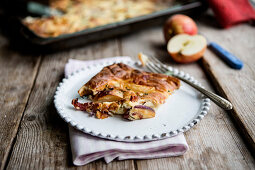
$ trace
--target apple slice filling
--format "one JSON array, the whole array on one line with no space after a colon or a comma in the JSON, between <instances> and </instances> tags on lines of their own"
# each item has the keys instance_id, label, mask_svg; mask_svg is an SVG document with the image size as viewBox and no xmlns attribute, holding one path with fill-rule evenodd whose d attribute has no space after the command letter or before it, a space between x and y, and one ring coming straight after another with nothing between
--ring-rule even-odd
<instances>
[{"instance_id":1,"label":"apple slice filling","mask_svg":"<svg viewBox=\"0 0 255 170\"><path fill-rule=\"evenodd\" d=\"M155 113L154 109L153 109L150 107L143 105L137 105L132 108L133 109L128 110L128 111L124 116L124 118L131 120L135 120L149 118L155 117Z\"/></svg>"},{"instance_id":2,"label":"apple slice filling","mask_svg":"<svg viewBox=\"0 0 255 170\"><path fill-rule=\"evenodd\" d=\"M97 118L102 119L106 118L115 114L122 114L124 118L131 120L150 118L155 117L155 113L154 109L158 107L161 104L165 103L165 101L172 92L180 87L180 81L173 77L162 74L152 73L142 71L134 69L122 63L117 63L105 67L97 74L93 77L85 84L80 88L78 92L81 97L85 96L92 101L91 102L83 103L79 103L77 99L72 100L72 105L78 110L85 111L90 113L90 115L95 115ZM145 57L141 55L141 57Z\"/></svg>"},{"instance_id":3,"label":"apple slice filling","mask_svg":"<svg viewBox=\"0 0 255 170\"><path fill-rule=\"evenodd\" d=\"M140 89L138 85L132 84L134 85L127 85L122 89L114 87L108 86L104 90L96 93L90 93L87 97L94 102L83 103L79 103L77 99L72 100L72 105L78 110L85 111L95 116L100 119L103 119L113 115L114 114L123 114L123 117L130 120L135 120L155 117L155 112L153 108L157 108L157 100L156 102L152 96L155 94L151 91L155 89L149 87L143 88L143 94ZM158 94L159 98L161 96ZM131 90L137 91L135 92ZM162 93L162 97L164 97L163 95Z\"/></svg>"},{"instance_id":4,"label":"apple slice filling","mask_svg":"<svg viewBox=\"0 0 255 170\"><path fill-rule=\"evenodd\" d=\"M95 116L100 119L108 118L109 116L113 116L113 114L121 114L125 115L123 117L130 120L135 120L149 118L155 117L155 113L154 109L148 106L144 105L138 105L130 106L122 104L124 103L123 101L115 102L104 102L100 103L96 102L80 103L79 104L78 99L73 99L72 101L72 105L78 110L89 112L90 116L96 115Z\"/></svg>"}]
</instances>

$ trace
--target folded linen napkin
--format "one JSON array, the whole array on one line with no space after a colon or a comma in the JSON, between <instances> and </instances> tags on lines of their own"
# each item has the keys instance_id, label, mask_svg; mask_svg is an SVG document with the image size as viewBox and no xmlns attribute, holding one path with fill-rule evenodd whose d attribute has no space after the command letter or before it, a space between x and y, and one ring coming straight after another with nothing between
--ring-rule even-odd
<instances>
[{"instance_id":1,"label":"folded linen napkin","mask_svg":"<svg viewBox=\"0 0 255 170\"><path fill-rule=\"evenodd\" d=\"M236 24L238 23L250 21L255 21L255 9L252 5L252 3L251 1L255 4L254 0L252 0L249 2L249 0L208 0L209 5L212 9L213 10L216 17L216 18L222 27L226 28Z\"/></svg>"},{"instance_id":2,"label":"folded linen napkin","mask_svg":"<svg viewBox=\"0 0 255 170\"><path fill-rule=\"evenodd\" d=\"M188 146L185 138L183 134L178 135L173 137L161 140L156 141L146 142L133 143L114 141L103 139L86 134L75 129L69 125L69 134L72 153L73 161L74 165L81 166L103 157L107 164L116 158L119 160L132 159L147 159L158 158L183 155L188 149ZM97 63L101 63L109 61L118 62L131 60L131 57L117 57L97 60L89 61L85 61L70 59L66 65L65 70L65 76L67 76L83 67Z\"/></svg>"}]
</instances>

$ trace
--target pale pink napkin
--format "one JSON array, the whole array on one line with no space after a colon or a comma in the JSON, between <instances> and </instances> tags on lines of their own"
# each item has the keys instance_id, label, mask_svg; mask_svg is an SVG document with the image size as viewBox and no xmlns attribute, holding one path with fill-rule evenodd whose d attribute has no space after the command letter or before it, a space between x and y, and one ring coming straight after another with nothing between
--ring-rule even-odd
<instances>
[{"instance_id":1,"label":"pale pink napkin","mask_svg":"<svg viewBox=\"0 0 255 170\"><path fill-rule=\"evenodd\" d=\"M74 165L81 166L79 165L84 165L100 158L104 158L105 162L108 163L115 159L121 160L130 159L145 159L158 158L183 155L188 149L188 146L185 138L183 134L178 135L173 137L161 140L148 142L130 143L107 140L92 136L81 132L69 126L69 134L72 153L73 161ZM89 61L85 61L70 59L65 67L65 76L67 76L83 67L97 63L112 62L118 62L131 60L131 58L123 56L121 57L116 57L97 60Z\"/></svg>"}]
</instances>

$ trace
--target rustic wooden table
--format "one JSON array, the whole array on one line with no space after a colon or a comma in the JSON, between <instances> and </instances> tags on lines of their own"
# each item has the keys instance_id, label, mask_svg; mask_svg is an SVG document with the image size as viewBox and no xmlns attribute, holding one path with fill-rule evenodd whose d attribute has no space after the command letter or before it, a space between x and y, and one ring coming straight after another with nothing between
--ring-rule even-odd
<instances>
[{"instance_id":1,"label":"rustic wooden table","mask_svg":"<svg viewBox=\"0 0 255 170\"><path fill-rule=\"evenodd\" d=\"M53 97L57 86L63 77L65 63L71 58L86 60L96 59L122 55L136 56L138 52L142 51L155 56L165 63L171 65L191 74L202 83L205 87L226 97L233 103L234 109L229 112L225 112L213 103L208 115L197 125L185 134L188 143L190 148L184 156L147 160L135 160L117 161L107 164L100 160L78 168L79 169L175 169L255 169L255 163L254 159L255 147L255 74L255 29L246 23L226 30L220 29L215 26L214 18L206 15L197 21L201 32L211 40L217 42L240 58L245 64L243 69L239 71L230 68L209 50L207 50L203 59L196 63L185 65L179 65L172 62L165 50L161 27L155 27L131 34L67 51L46 55L25 55L13 50L9 47L7 39L0 36L0 122L0 163L1 169L66 169L77 169L72 163L67 124L58 116L53 104Z\"/></svg>"}]
</instances>

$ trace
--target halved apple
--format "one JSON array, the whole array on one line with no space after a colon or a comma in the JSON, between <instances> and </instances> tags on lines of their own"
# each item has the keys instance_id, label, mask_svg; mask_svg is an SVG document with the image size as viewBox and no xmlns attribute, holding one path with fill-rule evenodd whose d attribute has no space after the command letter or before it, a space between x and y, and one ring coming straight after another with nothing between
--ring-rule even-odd
<instances>
[{"instance_id":1,"label":"halved apple","mask_svg":"<svg viewBox=\"0 0 255 170\"><path fill-rule=\"evenodd\" d=\"M188 63L193 62L201 58L203 55L206 49L207 45L206 39L202 36L201 35L197 35L191 36L187 34L178 34L180 35L176 35L171 39L170 39L167 45L167 48L168 52L176 62L181 63Z\"/></svg>"}]
</instances>

